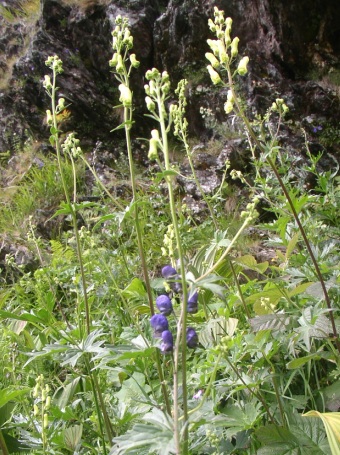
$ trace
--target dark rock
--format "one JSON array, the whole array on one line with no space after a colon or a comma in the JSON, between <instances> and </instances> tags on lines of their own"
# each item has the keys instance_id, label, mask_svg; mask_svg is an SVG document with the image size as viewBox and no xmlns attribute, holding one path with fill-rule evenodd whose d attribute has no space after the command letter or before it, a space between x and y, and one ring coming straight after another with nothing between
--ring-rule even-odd
<instances>
[{"instance_id":1,"label":"dark rock","mask_svg":"<svg viewBox=\"0 0 340 455\"><path fill-rule=\"evenodd\" d=\"M291 111L290 118L296 121L312 115L325 118L324 124L334 129L340 120L339 86L340 74L340 10L338 0L328 0L326 5L322 0L295 0L286 5L279 1L221 0L214 2L210 0L118 0L109 2L102 0L85 0L81 3L59 0L42 0L40 11L10 23L0 16L2 31L0 42L0 70L2 77L0 100L0 153L9 149L17 151L29 136L46 143L49 131L44 124L45 111L50 105L42 86L43 75L48 73L44 63L48 56L56 54L64 61L64 72L59 78L60 91L69 103L69 115L60 127L64 133L75 130L85 146L91 150L99 140L110 150L116 150L118 138L124 138L120 132L110 133L121 121L121 112L112 108L118 101L117 83L109 70L108 62L111 56L111 33L115 17L119 14L129 17L134 38L134 51L141 62L140 70L133 73L132 82L136 102L135 119L135 131L136 137L149 129L150 123L144 116L144 72L153 65L170 72L174 87L182 77L189 79L187 116L190 121L190 132L205 140L210 137L225 139L226 130L230 128L223 110L226 88L212 87L206 69L205 52L209 51L205 40L213 37L207 26L207 17L212 17L214 4L233 18L233 34L240 37L240 53L250 56L249 74L239 82L250 114L264 113L277 96L286 99ZM215 123L207 125L199 111L201 106L212 109ZM19 7L19 2L5 2L5 6L9 4ZM339 140L334 151L339 152Z\"/></svg>"}]
</instances>

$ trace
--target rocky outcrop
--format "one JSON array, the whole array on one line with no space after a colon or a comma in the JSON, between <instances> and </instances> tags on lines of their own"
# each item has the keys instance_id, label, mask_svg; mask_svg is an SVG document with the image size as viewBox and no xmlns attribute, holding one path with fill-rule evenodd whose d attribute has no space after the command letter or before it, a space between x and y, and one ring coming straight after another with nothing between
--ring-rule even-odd
<instances>
[{"instance_id":1,"label":"rocky outcrop","mask_svg":"<svg viewBox=\"0 0 340 455\"><path fill-rule=\"evenodd\" d=\"M108 62L111 56L111 32L116 14L121 14L129 17L135 44L134 50L141 61L140 71L134 73L133 84L136 102L136 120L142 131L145 124L143 101L144 71L153 66L168 70L174 83L184 77L189 80L188 97L188 116L193 134L204 137L217 134L216 124L226 121L223 111L224 89L212 88L205 67L206 38L211 37L207 24L208 17L212 17L214 4L234 19L233 32L240 37L241 52L250 56L250 72L241 84L250 112L265 111L275 97L282 96L290 106L292 120L302 120L314 140L328 128L333 128L340 119L340 9L338 0L296 0L286 3L279 0L222 0L213 2L209 0L116 0L40 0L26 0L31 6L25 10L25 2L21 2L23 6L23 14L11 21L4 15L0 19L0 25L3 31L0 40L0 69L2 73L0 99L0 152L15 151L29 137L42 142L47 141L48 131L44 122L44 111L50 105L41 83L47 71L44 62L49 55L58 54L64 63L64 72L59 79L60 91L70 104L62 126L64 132L76 130L86 148L91 149L100 140L106 150L115 151L118 135L109 132L120 123L119 111L112 109L118 100L117 85L109 69ZM199 112L200 107L212 110L215 119L209 125ZM315 130L319 125L324 130Z\"/></svg>"}]
</instances>

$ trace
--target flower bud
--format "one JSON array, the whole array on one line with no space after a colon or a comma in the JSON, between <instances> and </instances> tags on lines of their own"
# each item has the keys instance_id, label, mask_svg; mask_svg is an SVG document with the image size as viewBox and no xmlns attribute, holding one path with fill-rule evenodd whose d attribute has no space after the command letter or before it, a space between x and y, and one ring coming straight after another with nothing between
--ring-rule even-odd
<instances>
[{"instance_id":1,"label":"flower bud","mask_svg":"<svg viewBox=\"0 0 340 455\"><path fill-rule=\"evenodd\" d=\"M46 121L47 125L52 125L53 123L53 118L50 110L46 110Z\"/></svg>"},{"instance_id":2,"label":"flower bud","mask_svg":"<svg viewBox=\"0 0 340 455\"><path fill-rule=\"evenodd\" d=\"M205 56L209 61L213 68L218 68L219 64L219 62L218 60L213 53L205 53Z\"/></svg>"},{"instance_id":3,"label":"flower bud","mask_svg":"<svg viewBox=\"0 0 340 455\"><path fill-rule=\"evenodd\" d=\"M236 57L238 54L238 48L239 38L237 37L235 37L232 42L231 45L231 57Z\"/></svg>"},{"instance_id":4,"label":"flower bud","mask_svg":"<svg viewBox=\"0 0 340 455\"><path fill-rule=\"evenodd\" d=\"M116 67L116 71L119 73L123 73L124 71L124 66L122 57L119 53L118 58L118 59Z\"/></svg>"},{"instance_id":5,"label":"flower bud","mask_svg":"<svg viewBox=\"0 0 340 455\"><path fill-rule=\"evenodd\" d=\"M198 344L198 336L196 332L193 328L189 327L188 327L186 332L186 336L187 346L192 349L196 348Z\"/></svg>"},{"instance_id":6,"label":"flower bud","mask_svg":"<svg viewBox=\"0 0 340 455\"><path fill-rule=\"evenodd\" d=\"M176 276L177 275L177 271L171 266L169 265L167 265L163 267L161 272L163 277L166 279L172 278Z\"/></svg>"},{"instance_id":7,"label":"flower bud","mask_svg":"<svg viewBox=\"0 0 340 455\"><path fill-rule=\"evenodd\" d=\"M208 25L212 33L213 31L213 34L216 30L216 27L213 21L211 21L213 20L209 18L208 23Z\"/></svg>"},{"instance_id":8,"label":"flower bud","mask_svg":"<svg viewBox=\"0 0 340 455\"><path fill-rule=\"evenodd\" d=\"M240 61L238 65L237 71L239 75L243 76L243 75L247 74L247 65L249 61L249 57L248 56L244 56Z\"/></svg>"},{"instance_id":9,"label":"flower bud","mask_svg":"<svg viewBox=\"0 0 340 455\"><path fill-rule=\"evenodd\" d=\"M50 90L52 87L51 79L49 75L45 75L44 78L44 80L43 85L46 90Z\"/></svg>"},{"instance_id":10,"label":"flower bud","mask_svg":"<svg viewBox=\"0 0 340 455\"><path fill-rule=\"evenodd\" d=\"M59 110L60 111L64 109L65 107L65 99L63 98L59 98L57 107Z\"/></svg>"},{"instance_id":11,"label":"flower bud","mask_svg":"<svg viewBox=\"0 0 340 455\"><path fill-rule=\"evenodd\" d=\"M198 294L196 290L189 298L187 304L187 312L193 314L197 313L198 309Z\"/></svg>"},{"instance_id":12,"label":"flower bud","mask_svg":"<svg viewBox=\"0 0 340 455\"><path fill-rule=\"evenodd\" d=\"M39 409L37 405L35 403L33 408L34 412L34 416L37 416L39 413Z\"/></svg>"},{"instance_id":13,"label":"flower bud","mask_svg":"<svg viewBox=\"0 0 340 455\"><path fill-rule=\"evenodd\" d=\"M119 100L123 105L125 107L131 107L132 105L132 93L130 89L125 84L121 84L120 83L119 88L121 95L119 99Z\"/></svg>"},{"instance_id":14,"label":"flower bud","mask_svg":"<svg viewBox=\"0 0 340 455\"><path fill-rule=\"evenodd\" d=\"M154 331L154 337L157 338L161 337L161 336L163 332L164 331L168 330L168 321L166 317L164 315L160 314L154 314L150 319L150 324Z\"/></svg>"},{"instance_id":15,"label":"flower bud","mask_svg":"<svg viewBox=\"0 0 340 455\"><path fill-rule=\"evenodd\" d=\"M209 39L208 38L207 43L211 49L215 56L218 56L219 52L219 44L218 46L219 41L217 40L213 40Z\"/></svg>"},{"instance_id":16,"label":"flower bud","mask_svg":"<svg viewBox=\"0 0 340 455\"><path fill-rule=\"evenodd\" d=\"M169 93L170 91L170 83L169 81L164 83L163 84L161 87L162 93L165 95Z\"/></svg>"},{"instance_id":17,"label":"flower bud","mask_svg":"<svg viewBox=\"0 0 340 455\"><path fill-rule=\"evenodd\" d=\"M131 64L134 68L138 68L140 64L140 62L136 59L136 55L135 54L131 54L130 56L130 60Z\"/></svg>"},{"instance_id":18,"label":"flower bud","mask_svg":"<svg viewBox=\"0 0 340 455\"><path fill-rule=\"evenodd\" d=\"M45 408L47 411L50 407L51 403L51 396L47 396L46 401Z\"/></svg>"},{"instance_id":19,"label":"flower bud","mask_svg":"<svg viewBox=\"0 0 340 455\"><path fill-rule=\"evenodd\" d=\"M209 72L209 74L214 85L216 85L221 82L221 79L218 73L213 69L211 65L208 65L207 68Z\"/></svg>"},{"instance_id":20,"label":"flower bud","mask_svg":"<svg viewBox=\"0 0 340 455\"><path fill-rule=\"evenodd\" d=\"M227 101L227 103L226 101L224 105L224 109L227 115L228 114L231 112L232 112L233 108L233 103L231 101Z\"/></svg>"},{"instance_id":21,"label":"flower bud","mask_svg":"<svg viewBox=\"0 0 340 455\"><path fill-rule=\"evenodd\" d=\"M218 56L221 63L228 63L229 59L229 57L227 53L224 45L222 41L219 41L218 44Z\"/></svg>"},{"instance_id":22,"label":"flower bud","mask_svg":"<svg viewBox=\"0 0 340 455\"><path fill-rule=\"evenodd\" d=\"M48 415L46 412L43 417L43 427L44 429L48 428L48 423L49 423L48 419Z\"/></svg>"},{"instance_id":23,"label":"flower bud","mask_svg":"<svg viewBox=\"0 0 340 455\"><path fill-rule=\"evenodd\" d=\"M145 100L147 108L150 112L154 112L155 110L155 104L153 100L148 96L145 99Z\"/></svg>"},{"instance_id":24,"label":"flower bud","mask_svg":"<svg viewBox=\"0 0 340 455\"><path fill-rule=\"evenodd\" d=\"M118 54L116 51L113 55L112 59L109 62L110 67L116 67L116 66L118 62Z\"/></svg>"},{"instance_id":25,"label":"flower bud","mask_svg":"<svg viewBox=\"0 0 340 455\"><path fill-rule=\"evenodd\" d=\"M227 100L232 103L234 102L234 98L232 90L229 89L227 95Z\"/></svg>"},{"instance_id":26,"label":"flower bud","mask_svg":"<svg viewBox=\"0 0 340 455\"><path fill-rule=\"evenodd\" d=\"M149 145L148 158L150 161L157 160L158 158L158 142L160 142L156 139L151 138L149 141Z\"/></svg>"},{"instance_id":27,"label":"flower bud","mask_svg":"<svg viewBox=\"0 0 340 455\"><path fill-rule=\"evenodd\" d=\"M172 333L168 330L164 330L161 335L162 341L160 349L163 354L169 353L173 351L173 338Z\"/></svg>"},{"instance_id":28,"label":"flower bud","mask_svg":"<svg viewBox=\"0 0 340 455\"><path fill-rule=\"evenodd\" d=\"M170 299L167 295L161 295L157 297L156 301L156 305L161 314L162 314L165 316L167 316L171 314L173 310L172 303Z\"/></svg>"}]
</instances>

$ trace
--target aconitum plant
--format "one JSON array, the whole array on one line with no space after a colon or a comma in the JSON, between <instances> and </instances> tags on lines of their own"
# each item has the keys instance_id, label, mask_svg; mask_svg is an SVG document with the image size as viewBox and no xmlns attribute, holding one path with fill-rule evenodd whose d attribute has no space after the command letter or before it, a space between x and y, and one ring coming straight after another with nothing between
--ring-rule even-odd
<instances>
[{"instance_id":1,"label":"aconitum plant","mask_svg":"<svg viewBox=\"0 0 340 455\"><path fill-rule=\"evenodd\" d=\"M163 331L161 336L162 340L161 347L160 345L161 352L165 354L173 351L173 337L172 333L168 330L164 330L166 331Z\"/></svg>"},{"instance_id":2,"label":"aconitum plant","mask_svg":"<svg viewBox=\"0 0 340 455\"><path fill-rule=\"evenodd\" d=\"M167 318L162 314L154 314L150 319L150 324L154 331L154 336L155 338L159 338L162 336L162 332L168 330L169 327Z\"/></svg>"},{"instance_id":3,"label":"aconitum plant","mask_svg":"<svg viewBox=\"0 0 340 455\"><path fill-rule=\"evenodd\" d=\"M198 336L196 332L192 327L188 327L186 332L186 336L187 346L192 349L196 348L198 344Z\"/></svg>"},{"instance_id":4,"label":"aconitum plant","mask_svg":"<svg viewBox=\"0 0 340 455\"><path fill-rule=\"evenodd\" d=\"M165 315L163 316L168 316L172 313L173 309L171 299L166 295L161 295L157 297L156 301L156 305L161 314Z\"/></svg>"},{"instance_id":5,"label":"aconitum plant","mask_svg":"<svg viewBox=\"0 0 340 455\"><path fill-rule=\"evenodd\" d=\"M197 313L198 309L198 294L196 290L194 293L189 296L187 304L187 312L193 314Z\"/></svg>"}]
</instances>

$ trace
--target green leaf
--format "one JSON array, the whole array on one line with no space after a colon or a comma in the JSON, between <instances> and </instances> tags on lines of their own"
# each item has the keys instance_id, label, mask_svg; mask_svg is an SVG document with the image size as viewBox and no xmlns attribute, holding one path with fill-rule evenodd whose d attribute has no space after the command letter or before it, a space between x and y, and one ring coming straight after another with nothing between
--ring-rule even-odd
<instances>
[{"instance_id":1,"label":"green leaf","mask_svg":"<svg viewBox=\"0 0 340 455\"><path fill-rule=\"evenodd\" d=\"M289 362L288 361L287 368L290 369L294 369L299 368L307 363L311 360L314 359L319 360L321 357L316 353L310 355L298 358L295 359Z\"/></svg>"},{"instance_id":2,"label":"green leaf","mask_svg":"<svg viewBox=\"0 0 340 455\"><path fill-rule=\"evenodd\" d=\"M210 319L205 326L199 333L199 340L202 345L206 348L210 347L214 345L219 342L221 338L227 335L229 336L233 336L235 332L236 328L238 324L238 319L232 318L225 318L221 317L216 319Z\"/></svg>"},{"instance_id":3,"label":"green leaf","mask_svg":"<svg viewBox=\"0 0 340 455\"><path fill-rule=\"evenodd\" d=\"M330 450L324 430L320 422L315 418L311 418L306 426L304 419L299 413L290 417L289 422L289 428L279 427L272 425L258 428L255 433L257 438L261 444L261 448L257 451L257 455L330 455Z\"/></svg>"},{"instance_id":4,"label":"green leaf","mask_svg":"<svg viewBox=\"0 0 340 455\"><path fill-rule=\"evenodd\" d=\"M31 388L25 388L19 389L16 387L7 387L7 388L0 390L0 408L7 404L7 403L16 399L17 398L30 392Z\"/></svg>"},{"instance_id":5,"label":"green leaf","mask_svg":"<svg viewBox=\"0 0 340 455\"><path fill-rule=\"evenodd\" d=\"M165 170L165 171L160 173L156 173L155 180L154 178L154 183L158 183L166 177L173 176L177 176L178 174L179 173L174 170Z\"/></svg>"},{"instance_id":6,"label":"green leaf","mask_svg":"<svg viewBox=\"0 0 340 455\"><path fill-rule=\"evenodd\" d=\"M77 447L80 442L82 435L83 429L82 425L75 425L70 427L69 427L64 430L64 438L65 446L70 450L73 452L75 451Z\"/></svg>"},{"instance_id":7,"label":"green leaf","mask_svg":"<svg viewBox=\"0 0 340 455\"><path fill-rule=\"evenodd\" d=\"M131 454L140 455L144 453L162 455L167 455L176 454L175 450L173 424L171 418L158 408L154 408L151 412L147 413L143 419L147 424L137 424L125 434L113 439L114 445L110 452L110 455L122 455L126 453ZM147 448L147 452L142 451Z\"/></svg>"},{"instance_id":8,"label":"green leaf","mask_svg":"<svg viewBox=\"0 0 340 455\"><path fill-rule=\"evenodd\" d=\"M287 315L283 313L276 313L272 314L268 314L260 315L254 318L249 321L253 331L256 332L263 330L284 331L287 327L291 320L291 316Z\"/></svg>"}]
</instances>

